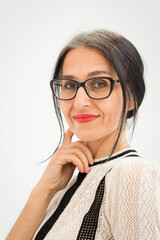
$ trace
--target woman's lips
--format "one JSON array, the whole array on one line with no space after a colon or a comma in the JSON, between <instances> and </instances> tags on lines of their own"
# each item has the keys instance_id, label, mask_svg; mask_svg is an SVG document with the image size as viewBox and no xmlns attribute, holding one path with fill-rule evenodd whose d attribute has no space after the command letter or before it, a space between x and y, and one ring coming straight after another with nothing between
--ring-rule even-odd
<instances>
[{"instance_id":1,"label":"woman's lips","mask_svg":"<svg viewBox=\"0 0 160 240\"><path fill-rule=\"evenodd\" d=\"M77 114L73 116L74 120L78 122L79 123L84 123L95 120L96 119L100 116L99 115L87 114Z\"/></svg>"}]
</instances>

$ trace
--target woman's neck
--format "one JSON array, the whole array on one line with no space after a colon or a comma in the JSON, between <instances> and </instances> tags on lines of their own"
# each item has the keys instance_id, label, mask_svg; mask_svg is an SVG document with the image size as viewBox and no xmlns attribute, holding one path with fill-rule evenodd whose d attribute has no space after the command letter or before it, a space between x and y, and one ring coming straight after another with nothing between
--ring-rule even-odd
<instances>
[{"instance_id":1,"label":"woman's neck","mask_svg":"<svg viewBox=\"0 0 160 240\"><path fill-rule=\"evenodd\" d=\"M111 154L115 141L116 137L112 135L101 139L89 142L86 143L87 147L88 146L92 153L94 159L99 158L106 157L104 156L109 156ZM113 152L114 153L119 151L125 148L126 148L130 147L126 139L126 137L124 133L120 135L120 137L118 142Z\"/></svg>"}]
</instances>

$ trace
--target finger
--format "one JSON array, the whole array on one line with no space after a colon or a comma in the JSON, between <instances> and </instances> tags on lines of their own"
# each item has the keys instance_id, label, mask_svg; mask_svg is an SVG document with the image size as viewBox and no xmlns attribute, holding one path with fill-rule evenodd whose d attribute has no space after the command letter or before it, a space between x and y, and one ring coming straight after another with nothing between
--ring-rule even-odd
<instances>
[{"instance_id":1,"label":"finger","mask_svg":"<svg viewBox=\"0 0 160 240\"><path fill-rule=\"evenodd\" d=\"M69 129L65 132L63 141L62 145L65 145L70 144L72 139L73 135L72 131Z\"/></svg>"},{"instance_id":2,"label":"finger","mask_svg":"<svg viewBox=\"0 0 160 240\"><path fill-rule=\"evenodd\" d=\"M68 163L73 163L78 169L81 173L84 173L85 171L83 164L79 158L74 154L68 154L70 155L66 156L65 161Z\"/></svg>"},{"instance_id":3,"label":"finger","mask_svg":"<svg viewBox=\"0 0 160 240\"><path fill-rule=\"evenodd\" d=\"M85 154L81 151L78 151L78 149L75 153L81 161L83 164L84 169L85 173L88 173L89 171L89 163L88 159Z\"/></svg>"},{"instance_id":4,"label":"finger","mask_svg":"<svg viewBox=\"0 0 160 240\"><path fill-rule=\"evenodd\" d=\"M88 160L89 164L93 165L92 164L94 163L92 155L92 153L88 147L87 148L86 144L81 141L77 141L77 142L72 143L72 146L76 148L77 147L79 147L83 152L86 156Z\"/></svg>"},{"instance_id":5,"label":"finger","mask_svg":"<svg viewBox=\"0 0 160 240\"><path fill-rule=\"evenodd\" d=\"M75 155L79 158L83 165L85 173L88 173L89 171L89 162L87 157L84 153L81 148L77 147L76 147L69 149L69 148L64 150L65 154L69 154L70 153Z\"/></svg>"}]
</instances>

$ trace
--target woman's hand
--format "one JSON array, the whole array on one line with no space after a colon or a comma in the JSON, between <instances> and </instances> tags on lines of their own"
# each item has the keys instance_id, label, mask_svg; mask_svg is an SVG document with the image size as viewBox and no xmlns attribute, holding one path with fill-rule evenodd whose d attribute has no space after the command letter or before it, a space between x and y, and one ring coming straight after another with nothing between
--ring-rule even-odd
<instances>
[{"instance_id":1,"label":"woman's hand","mask_svg":"<svg viewBox=\"0 0 160 240\"><path fill-rule=\"evenodd\" d=\"M77 167L79 171L83 173L83 172L88 173L89 171L89 164L93 164L92 154L88 147L81 141L79 141L71 143L72 138L73 134L69 128L65 133L63 142L60 148L58 148L54 155L52 157L44 173L37 186L38 187L43 186L48 189L50 193L55 192L56 192L65 188L71 178L76 167Z\"/></svg>"},{"instance_id":2,"label":"woman's hand","mask_svg":"<svg viewBox=\"0 0 160 240\"><path fill-rule=\"evenodd\" d=\"M31 240L36 230L42 221L45 215L48 206L54 194L58 191L66 187L69 181L72 176L76 166L80 172L88 173L89 169L88 165L93 163L91 151L89 149L83 142L79 141L72 143L71 142L73 134L68 128L68 131L65 133L64 140L61 147L55 152L50 161L40 180L33 190L25 206L15 224L8 235L6 240L14 240L12 239L20 240L24 239L27 240Z\"/></svg>"}]
</instances>

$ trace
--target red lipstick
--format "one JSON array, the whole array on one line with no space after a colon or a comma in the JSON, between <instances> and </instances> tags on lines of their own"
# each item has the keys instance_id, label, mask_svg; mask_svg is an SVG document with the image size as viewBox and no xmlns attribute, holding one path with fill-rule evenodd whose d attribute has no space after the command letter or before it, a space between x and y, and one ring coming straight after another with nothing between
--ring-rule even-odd
<instances>
[{"instance_id":1,"label":"red lipstick","mask_svg":"<svg viewBox=\"0 0 160 240\"><path fill-rule=\"evenodd\" d=\"M74 121L77 121L79 123L84 123L92 121L98 118L99 116L100 115L86 114L77 114L72 117L76 120Z\"/></svg>"}]
</instances>

